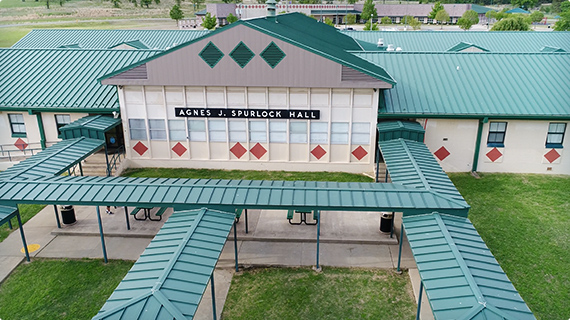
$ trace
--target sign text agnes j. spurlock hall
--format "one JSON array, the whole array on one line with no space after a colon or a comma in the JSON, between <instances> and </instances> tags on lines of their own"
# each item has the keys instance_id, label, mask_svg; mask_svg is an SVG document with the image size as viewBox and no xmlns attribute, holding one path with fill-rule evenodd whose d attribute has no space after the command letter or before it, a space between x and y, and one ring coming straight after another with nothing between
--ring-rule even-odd
<instances>
[{"instance_id":1,"label":"sign text agnes j. spurlock hall","mask_svg":"<svg viewBox=\"0 0 570 320\"><path fill-rule=\"evenodd\" d=\"M311 110L273 109L269 110L261 109L236 109L214 108L175 108L175 115L178 117L200 117L223 118L250 118L273 119L295 119L316 120L320 119L320 110Z\"/></svg>"}]
</instances>

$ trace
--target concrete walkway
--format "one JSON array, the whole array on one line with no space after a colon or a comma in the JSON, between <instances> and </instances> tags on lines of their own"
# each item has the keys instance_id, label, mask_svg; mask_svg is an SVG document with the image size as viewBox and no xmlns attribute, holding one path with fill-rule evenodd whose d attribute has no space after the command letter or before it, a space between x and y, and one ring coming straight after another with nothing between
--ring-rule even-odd
<instances>
[{"instance_id":1,"label":"concrete walkway","mask_svg":"<svg viewBox=\"0 0 570 320\"><path fill-rule=\"evenodd\" d=\"M398 239L400 232L401 214L397 214L395 220L395 230L393 238L379 231L380 217L379 212L335 212L321 211L320 262L321 266L384 268L396 268L398 257ZM316 262L316 226L302 225L290 225L287 220L285 211L265 210L248 210L248 234L245 233L245 215L242 216L237 226L239 266L314 266ZM28 245L35 244L39 245L39 249L29 254L33 257L48 258L103 258L95 207L75 207L77 223L57 228L56 220L53 206L48 206L23 226ZM114 215L105 215L105 207L100 207L108 259L137 260L157 232L172 213L171 208L164 214L162 221L136 221L129 215L130 231L127 227L124 207L113 208ZM233 235L232 231L222 252L214 275L216 286L217 313L221 314L234 271L235 264ZM22 243L18 232L14 232L0 244L0 283L26 258L21 252ZM419 286L419 276L407 240L404 240L401 266L408 269L416 297ZM212 319L211 295L208 287L197 312L196 319ZM434 319L424 294L422 306L422 319Z\"/></svg>"}]
</instances>

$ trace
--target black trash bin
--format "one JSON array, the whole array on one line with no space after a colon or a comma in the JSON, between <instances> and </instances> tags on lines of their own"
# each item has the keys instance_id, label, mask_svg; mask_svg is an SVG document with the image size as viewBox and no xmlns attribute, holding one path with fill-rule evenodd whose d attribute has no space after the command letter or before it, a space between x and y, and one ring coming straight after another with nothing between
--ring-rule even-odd
<instances>
[{"instance_id":1,"label":"black trash bin","mask_svg":"<svg viewBox=\"0 0 570 320\"><path fill-rule=\"evenodd\" d=\"M380 227L380 231L386 233L390 233L391 231L392 224L393 218L393 213L391 212L382 212L381 216Z\"/></svg>"},{"instance_id":2,"label":"black trash bin","mask_svg":"<svg viewBox=\"0 0 570 320\"><path fill-rule=\"evenodd\" d=\"M60 207L60 210L63 224L69 225L74 224L77 222L75 215L75 212L73 206L69 205L65 205Z\"/></svg>"}]
</instances>

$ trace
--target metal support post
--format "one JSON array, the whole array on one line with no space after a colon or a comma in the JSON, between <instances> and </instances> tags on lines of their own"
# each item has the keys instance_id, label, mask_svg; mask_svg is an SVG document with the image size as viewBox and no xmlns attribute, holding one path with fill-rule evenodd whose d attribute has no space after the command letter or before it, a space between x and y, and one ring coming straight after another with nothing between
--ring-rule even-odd
<instances>
[{"instance_id":1,"label":"metal support post","mask_svg":"<svg viewBox=\"0 0 570 320\"><path fill-rule=\"evenodd\" d=\"M246 209L244 209L245 213L244 211L245 215L245 233L248 234L248 210Z\"/></svg>"},{"instance_id":2,"label":"metal support post","mask_svg":"<svg viewBox=\"0 0 570 320\"><path fill-rule=\"evenodd\" d=\"M106 168L106 175L107 177L111 176L110 167L109 161L107 147L105 143L105 149L104 147L105 152L106 166L107 170Z\"/></svg>"},{"instance_id":3,"label":"metal support post","mask_svg":"<svg viewBox=\"0 0 570 320\"><path fill-rule=\"evenodd\" d=\"M9 219L8 222L9 229L13 229L12 222L11 224L11 219Z\"/></svg>"},{"instance_id":4,"label":"metal support post","mask_svg":"<svg viewBox=\"0 0 570 320\"><path fill-rule=\"evenodd\" d=\"M385 183L389 182L388 181L388 173L389 175L388 170L387 168L385 171Z\"/></svg>"},{"instance_id":5,"label":"metal support post","mask_svg":"<svg viewBox=\"0 0 570 320\"><path fill-rule=\"evenodd\" d=\"M81 162L79 162L78 165L79 165L80 173L81 176L85 176L84 175Z\"/></svg>"},{"instance_id":6,"label":"metal support post","mask_svg":"<svg viewBox=\"0 0 570 320\"><path fill-rule=\"evenodd\" d=\"M235 268L236 272L239 272L238 261L238 255L237 236L237 229L236 231L237 226L235 220L234 221L234 227L233 225L234 231L234 248L235 264Z\"/></svg>"},{"instance_id":7,"label":"metal support post","mask_svg":"<svg viewBox=\"0 0 570 320\"><path fill-rule=\"evenodd\" d=\"M317 221L317 239L316 258L316 269L319 270L320 270L319 252L320 250L320 226L322 217L321 216L319 211L319 217Z\"/></svg>"},{"instance_id":8,"label":"metal support post","mask_svg":"<svg viewBox=\"0 0 570 320\"><path fill-rule=\"evenodd\" d=\"M401 230L399 245L398 263L397 266L397 272L399 272L401 271L400 268L401 259L402 247L403 240L404 228L403 222L402 221Z\"/></svg>"},{"instance_id":9,"label":"metal support post","mask_svg":"<svg viewBox=\"0 0 570 320\"><path fill-rule=\"evenodd\" d=\"M126 222L127 226L127 230L130 230L130 224L128 211L128 207L126 206L124 207Z\"/></svg>"},{"instance_id":10,"label":"metal support post","mask_svg":"<svg viewBox=\"0 0 570 320\"><path fill-rule=\"evenodd\" d=\"M211 287L211 295L212 303L213 315L213 319L215 320L217 319L216 310L215 290L214 279L214 270L211 275L211 281L210 279Z\"/></svg>"},{"instance_id":11,"label":"metal support post","mask_svg":"<svg viewBox=\"0 0 570 320\"><path fill-rule=\"evenodd\" d=\"M378 183L379 181L379 163L380 151L377 145L376 148L376 169L375 182Z\"/></svg>"},{"instance_id":12,"label":"metal support post","mask_svg":"<svg viewBox=\"0 0 570 320\"><path fill-rule=\"evenodd\" d=\"M57 227L60 228L61 228L61 222L60 224L59 214L57 208L57 206L55 205L53 205L54 209L55 217L56 217Z\"/></svg>"},{"instance_id":13,"label":"metal support post","mask_svg":"<svg viewBox=\"0 0 570 320\"><path fill-rule=\"evenodd\" d=\"M392 212L391 228L390 231L390 238L393 238L394 226L395 216L395 212Z\"/></svg>"},{"instance_id":14,"label":"metal support post","mask_svg":"<svg viewBox=\"0 0 570 320\"><path fill-rule=\"evenodd\" d=\"M30 258L28 249L24 233L23 229L23 225L21 219L20 213L18 211L17 216L17 218L19 226L20 233L22 240L26 257L27 261L30 262Z\"/></svg>"},{"instance_id":15,"label":"metal support post","mask_svg":"<svg viewBox=\"0 0 570 320\"><path fill-rule=\"evenodd\" d=\"M104 261L106 263L108 262L106 248L104 238L103 230L100 212L99 205L98 207L97 205L96 210L98 221L100 234L101 240L102 249L103 253Z\"/></svg>"},{"instance_id":16,"label":"metal support post","mask_svg":"<svg viewBox=\"0 0 570 320\"><path fill-rule=\"evenodd\" d=\"M422 301L423 285L423 281L420 280L420 284L418 300L418 305L417 309L416 320L418 320L420 319L421 305Z\"/></svg>"}]
</instances>

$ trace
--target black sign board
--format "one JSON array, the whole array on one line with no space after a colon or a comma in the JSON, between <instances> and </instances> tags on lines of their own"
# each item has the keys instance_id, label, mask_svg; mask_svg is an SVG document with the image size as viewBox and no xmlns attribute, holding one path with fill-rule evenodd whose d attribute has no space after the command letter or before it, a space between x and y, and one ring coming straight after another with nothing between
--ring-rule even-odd
<instances>
[{"instance_id":1,"label":"black sign board","mask_svg":"<svg viewBox=\"0 0 570 320\"><path fill-rule=\"evenodd\" d=\"M316 120L320 119L320 110L298 110L276 109L267 110L265 109L236 109L214 108L175 108L175 113L176 117L199 117L222 118L247 118L270 119L289 119L312 120Z\"/></svg>"}]
</instances>

